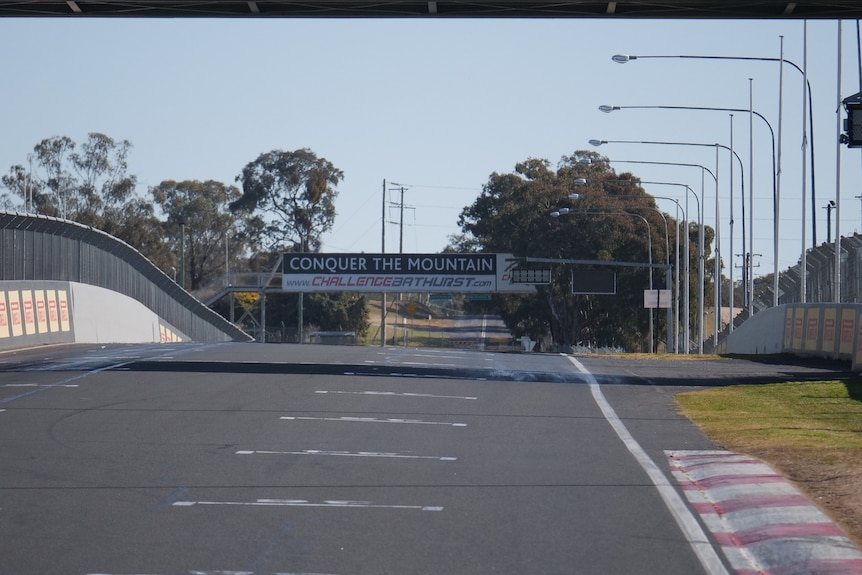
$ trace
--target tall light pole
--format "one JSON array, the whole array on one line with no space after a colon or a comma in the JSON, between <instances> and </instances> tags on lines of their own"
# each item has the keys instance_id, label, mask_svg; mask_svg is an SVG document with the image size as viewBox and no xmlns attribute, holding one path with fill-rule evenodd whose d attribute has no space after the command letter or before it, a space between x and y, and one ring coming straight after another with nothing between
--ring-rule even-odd
<instances>
[{"instance_id":1,"label":"tall light pole","mask_svg":"<svg viewBox=\"0 0 862 575\"><path fill-rule=\"evenodd\" d=\"M775 133L771 124L761 113L754 111L751 105L748 109L693 106L666 106L662 105L640 106L625 106L601 105L598 110L607 113L619 110L635 109L648 110L675 110L736 112L749 114L750 124L752 116L756 116L764 122L770 133L771 138L772 162L773 208L774 212L773 223L774 247L775 254L774 261L774 277L778 278L778 239L779 235L778 200L780 196L780 180L776 160L776 140ZM750 125L749 130L750 139L749 160L749 253L753 253L753 232L754 228L753 207L754 188L753 181L753 130ZM745 264L746 259L743 254L743 265L744 273L748 275L748 280L743 276L745 290L749 295L749 314L753 315L753 267L749 270ZM744 186L743 182L742 191L742 205L743 223L742 232L743 252L745 252L745 207ZM731 269L733 264L731 255Z\"/></svg>"},{"instance_id":2,"label":"tall light pole","mask_svg":"<svg viewBox=\"0 0 862 575\"><path fill-rule=\"evenodd\" d=\"M704 236L704 206L700 199L695 192L686 186L693 194L697 202L698 218L698 284L699 288L698 301L698 353L703 354L704 331L703 327L704 309ZM684 167L700 167L702 176L701 187L701 197L705 197L705 187L704 183L705 173L709 173L717 185L717 177L713 172L704 166L699 164L669 162L634 160L618 160L608 159L608 163L626 163L639 164L662 165Z\"/></svg>"},{"instance_id":3,"label":"tall light pole","mask_svg":"<svg viewBox=\"0 0 862 575\"><path fill-rule=\"evenodd\" d=\"M677 260L676 270L677 276L676 303L678 308L674 311L671 307L667 307L667 347L668 351L672 350L678 353L678 329L674 331L672 336L671 327L674 324L674 313L678 314L679 282L679 265ZM661 210L653 206L633 206L639 208L650 209L658 213L664 222L666 246L666 262L667 266L666 277L666 285L669 290L671 287L671 273L669 241L669 228L667 218ZM643 182L633 180L606 180L596 180L600 183L609 183L614 182L639 185ZM645 196L633 195L614 195L613 198L628 199L644 199ZM577 185L583 185L588 183L588 180L581 178L576 178L573 183ZM574 193L567 196L571 199L580 199L580 194ZM679 251L679 237L677 233L676 237L677 243L677 248L676 252L678 257Z\"/></svg>"},{"instance_id":4,"label":"tall light pole","mask_svg":"<svg viewBox=\"0 0 862 575\"><path fill-rule=\"evenodd\" d=\"M588 142L594 146L600 146L606 144L639 144L706 147L714 149L716 154L715 162L716 166L715 222L715 283L714 287L715 329L713 340L714 345L718 345L718 334L720 330L721 296L720 217L720 205L718 187L718 152L719 148L730 151L736 157L742 169L742 160L729 147L718 143L710 144L706 143L684 142L650 141L622 140L608 140L592 139Z\"/></svg>"},{"instance_id":5,"label":"tall light pole","mask_svg":"<svg viewBox=\"0 0 862 575\"><path fill-rule=\"evenodd\" d=\"M619 54L612 56L612 60L617 63L624 64L634 60L643 59L682 59L721 60L778 63L782 71L785 64L789 65L802 75L803 84L802 89L803 106L802 129L803 138L802 153L802 164L804 167L806 159L805 155L810 135L811 193L812 221L812 247L816 247L816 218L813 214L816 210L815 166L814 159L815 155L812 89L805 69L792 61L784 58L783 51L780 58L770 57L748 57L701 55L631 55ZM805 104L807 95L807 126L806 124ZM805 189L805 175L803 171L803 194ZM781 95L782 86L778 87ZM780 165L777 172L780 173Z\"/></svg>"},{"instance_id":6,"label":"tall light pole","mask_svg":"<svg viewBox=\"0 0 862 575\"><path fill-rule=\"evenodd\" d=\"M576 212L566 207L550 212L551 217L558 217L562 215L567 215L575 213L592 214L611 214L626 215L639 218L646 224L648 233L648 238L649 290L653 291L653 263L652 252L651 227L648 220L640 214L629 212L623 210L617 211L609 211L589 210ZM649 309L649 354L654 353L654 335L653 316L652 309Z\"/></svg>"},{"instance_id":7,"label":"tall light pole","mask_svg":"<svg viewBox=\"0 0 862 575\"><path fill-rule=\"evenodd\" d=\"M682 207L676 198L665 196L650 195L650 198L668 200L674 202L678 210L683 213L683 221L682 225L685 230L684 261L684 306L683 323L685 327L684 337L686 341L685 352L689 352L690 333L689 329L690 323L690 282L689 263L690 259L688 235L688 195L686 195L686 208ZM702 221L700 205L700 201L696 194L688 185L679 183L638 180L598 180L608 182L616 181L625 183L630 182L649 185L663 185L683 187L694 196L698 206L699 222L699 240L698 245L699 261L703 262ZM675 328L675 352L679 354L679 334L678 330L679 314L680 271L679 266L680 251L679 246L679 227L677 224L676 245L676 305L675 312L677 320L674 324ZM701 285L699 304L699 312L701 317L698 323L700 330L700 335L702 341L703 290ZM613 198L631 198L642 199L644 196L624 195L614 195ZM578 178L573 181L577 185L583 185L590 181L584 178ZM702 354L702 342L700 348ZM699 279L702 280L702 274Z\"/></svg>"}]
</instances>

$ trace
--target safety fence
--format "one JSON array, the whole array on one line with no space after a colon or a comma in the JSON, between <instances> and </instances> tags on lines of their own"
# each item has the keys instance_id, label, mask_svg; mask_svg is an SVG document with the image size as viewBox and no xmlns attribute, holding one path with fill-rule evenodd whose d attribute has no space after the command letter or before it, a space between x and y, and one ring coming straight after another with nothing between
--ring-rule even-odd
<instances>
[{"instance_id":1,"label":"safety fence","mask_svg":"<svg viewBox=\"0 0 862 575\"><path fill-rule=\"evenodd\" d=\"M809 249L806 253L807 278L804 303L834 302L835 269L835 243L825 243L815 248ZM862 236L856 234L841 238L840 271L841 303L862 303ZM802 303L801 261L798 265L789 268L779 274L779 304ZM758 308L772 306L773 292L771 286L757 301Z\"/></svg>"}]
</instances>

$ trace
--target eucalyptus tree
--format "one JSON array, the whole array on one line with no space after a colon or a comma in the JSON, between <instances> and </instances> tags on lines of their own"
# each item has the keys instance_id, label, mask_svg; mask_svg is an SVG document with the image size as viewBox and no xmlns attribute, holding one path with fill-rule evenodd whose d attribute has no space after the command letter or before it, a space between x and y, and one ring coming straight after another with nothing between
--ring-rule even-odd
<instances>
[{"instance_id":1,"label":"eucalyptus tree","mask_svg":"<svg viewBox=\"0 0 862 575\"><path fill-rule=\"evenodd\" d=\"M344 178L344 173L325 158L320 158L308 148L291 151L275 150L261 154L258 158L246 165L236 180L242 184L242 196L231 203L231 209L238 213L259 213L267 224L262 235L270 249L280 250L319 251L322 235L332 227L336 213L335 202L337 195L336 187Z\"/></svg>"},{"instance_id":2,"label":"eucalyptus tree","mask_svg":"<svg viewBox=\"0 0 862 575\"><path fill-rule=\"evenodd\" d=\"M176 257L173 266L178 276L184 272L181 283L194 292L225 272L241 256L254 249L256 236L260 226L253 215L232 213L228 207L241 196L239 189L214 180L202 181L192 180L180 181L166 180L149 190L154 201L166 218L163 228ZM181 254L184 261L178 261Z\"/></svg>"},{"instance_id":3,"label":"eucalyptus tree","mask_svg":"<svg viewBox=\"0 0 862 575\"><path fill-rule=\"evenodd\" d=\"M32 153L28 155L28 165L13 165L0 181L3 185L27 211L71 220L102 229L106 221L122 212L122 206L135 196L136 177L129 174L127 161L131 143L126 140L118 141L104 134L92 132L81 146L67 136L58 136L44 139L34 146Z\"/></svg>"},{"instance_id":4,"label":"eucalyptus tree","mask_svg":"<svg viewBox=\"0 0 862 575\"><path fill-rule=\"evenodd\" d=\"M595 152L577 152L561 159L554 170L548 160L531 158L516 165L513 173L491 175L478 199L460 213L459 224L465 236L474 238L481 252L512 252L517 256L567 260L589 260L643 264L639 267L616 267L617 291L616 295L581 295L572 293L570 281L571 265L554 265L552 284L538 287L536 296L496 296L497 305L508 325L517 334L539 338L549 333L555 343L622 347L633 350L646 348L649 316L643 308L643 290L649 287L651 270L647 263L668 261L666 248L676 227L671 217L659 213L654 202L632 174L617 174ZM665 244L665 217L668 223L668 240ZM577 269L603 268L598 264ZM461 237L461 244L471 244Z\"/></svg>"}]
</instances>

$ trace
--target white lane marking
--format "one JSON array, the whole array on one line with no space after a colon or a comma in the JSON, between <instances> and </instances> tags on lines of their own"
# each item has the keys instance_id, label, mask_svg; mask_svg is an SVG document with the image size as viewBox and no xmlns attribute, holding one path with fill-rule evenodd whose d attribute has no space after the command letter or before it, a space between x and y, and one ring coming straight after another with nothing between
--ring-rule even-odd
<instances>
[{"instance_id":1,"label":"white lane marking","mask_svg":"<svg viewBox=\"0 0 862 575\"><path fill-rule=\"evenodd\" d=\"M701 563L709 575L728 575L728 572L697 520L675 489L673 485L632 436L607 400L594 376L574 357L566 356L571 363L586 377L594 399L608 422L636 460L648 475Z\"/></svg>"},{"instance_id":2,"label":"white lane marking","mask_svg":"<svg viewBox=\"0 0 862 575\"><path fill-rule=\"evenodd\" d=\"M443 506L401 505L391 505L377 504L367 501L335 500L325 500L321 502L311 502L307 500L277 499L259 499L253 502L231 501L174 501L173 506L187 507L196 506L259 506L331 508L387 509L402 510L443 511Z\"/></svg>"},{"instance_id":3,"label":"white lane marking","mask_svg":"<svg viewBox=\"0 0 862 575\"><path fill-rule=\"evenodd\" d=\"M76 388L80 386L77 384L59 384L55 385L49 384L43 384L21 383L16 384L4 384L0 387L13 387L17 388L22 387L34 388L41 387L55 387Z\"/></svg>"},{"instance_id":4,"label":"white lane marking","mask_svg":"<svg viewBox=\"0 0 862 575\"><path fill-rule=\"evenodd\" d=\"M257 454L272 455L305 455L328 456L358 457L381 458L406 459L426 459L442 461L456 461L457 457L439 456L428 456L381 452L356 452L315 450L291 451L242 450L235 453L238 455L253 455Z\"/></svg>"},{"instance_id":5,"label":"white lane marking","mask_svg":"<svg viewBox=\"0 0 862 575\"><path fill-rule=\"evenodd\" d=\"M429 364L428 362L412 361L402 361L397 365L411 366L432 367L436 368L443 367L458 367L458 364L450 363L439 363Z\"/></svg>"},{"instance_id":6,"label":"white lane marking","mask_svg":"<svg viewBox=\"0 0 862 575\"><path fill-rule=\"evenodd\" d=\"M357 395L387 396L396 397L426 398L445 399L472 400L478 399L477 397L469 396L451 396L416 393L403 393L387 391L362 391L316 390L315 394L334 394Z\"/></svg>"},{"instance_id":7,"label":"white lane marking","mask_svg":"<svg viewBox=\"0 0 862 575\"><path fill-rule=\"evenodd\" d=\"M132 362L123 362L106 366L83 373L67 378L56 383L33 388L21 394L0 399L0 404L7 403L45 391L55 388L65 386L70 383L102 372L118 369L127 365Z\"/></svg>"},{"instance_id":8,"label":"white lane marking","mask_svg":"<svg viewBox=\"0 0 862 575\"><path fill-rule=\"evenodd\" d=\"M458 423L440 422L394 418L390 419L367 418L359 417L342 417L338 418L318 417L305 417L281 416L281 420L325 421L334 422L348 422L371 423L417 424L418 425L434 425L458 427L466 427L467 423Z\"/></svg>"},{"instance_id":9,"label":"white lane marking","mask_svg":"<svg viewBox=\"0 0 862 575\"><path fill-rule=\"evenodd\" d=\"M216 570L191 570L186 573L189 575L257 575L252 571ZM334 575L334 574L303 572L277 572L270 575ZM100 572L96 573L88 573L85 575L159 575L154 573L146 574L125 574L115 573ZM261 575L267 575L265 574L258 574Z\"/></svg>"}]
</instances>

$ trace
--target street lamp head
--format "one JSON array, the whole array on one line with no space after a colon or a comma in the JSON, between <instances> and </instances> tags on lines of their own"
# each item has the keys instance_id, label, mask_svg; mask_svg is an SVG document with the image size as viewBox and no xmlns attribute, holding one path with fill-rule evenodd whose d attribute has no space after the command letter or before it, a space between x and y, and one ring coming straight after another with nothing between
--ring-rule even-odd
<instances>
[{"instance_id":1,"label":"street lamp head","mask_svg":"<svg viewBox=\"0 0 862 575\"><path fill-rule=\"evenodd\" d=\"M607 143L606 141L597 139L591 139L590 141L589 139L589 144L597 147L602 145L603 144Z\"/></svg>"},{"instance_id":2,"label":"street lamp head","mask_svg":"<svg viewBox=\"0 0 862 575\"><path fill-rule=\"evenodd\" d=\"M592 164L593 162L591 158L580 158L578 161L578 163L583 164Z\"/></svg>"},{"instance_id":3,"label":"street lamp head","mask_svg":"<svg viewBox=\"0 0 862 575\"><path fill-rule=\"evenodd\" d=\"M577 185L583 185L587 183L589 181L585 178L576 178L573 183Z\"/></svg>"},{"instance_id":4,"label":"street lamp head","mask_svg":"<svg viewBox=\"0 0 862 575\"><path fill-rule=\"evenodd\" d=\"M617 63L624 64L629 62L630 60L637 59L637 56L628 55L622 54L617 54L612 56L612 60Z\"/></svg>"},{"instance_id":5,"label":"street lamp head","mask_svg":"<svg viewBox=\"0 0 862 575\"><path fill-rule=\"evenodd\" d=\"M599 105L599 110L605 113L610 113L616 110L620 110L620 107L616 106L606 105Z\"/></svg>"},{"instance_id":6,"label":"street lamp head","mask_svg":"<svg viewBox=\"0 0 862 575\"><path fill-rule=\"evenodd\" d=\"M549 214L550 216L555 218L560 216L562 214L557 210L553 211L552 210Z\"/></svg>"},{"instance_id":7,"label":"street lamp head","mask_svg":"<svg viewBox=\"0 0 862 575\"><path fill-rule=\"evenodd\" d=\"M568 198L571 199L578 199L582 196L580 194L576 193L570 193L572 194L568 194Z\"/></svg>"}]
</instances>

